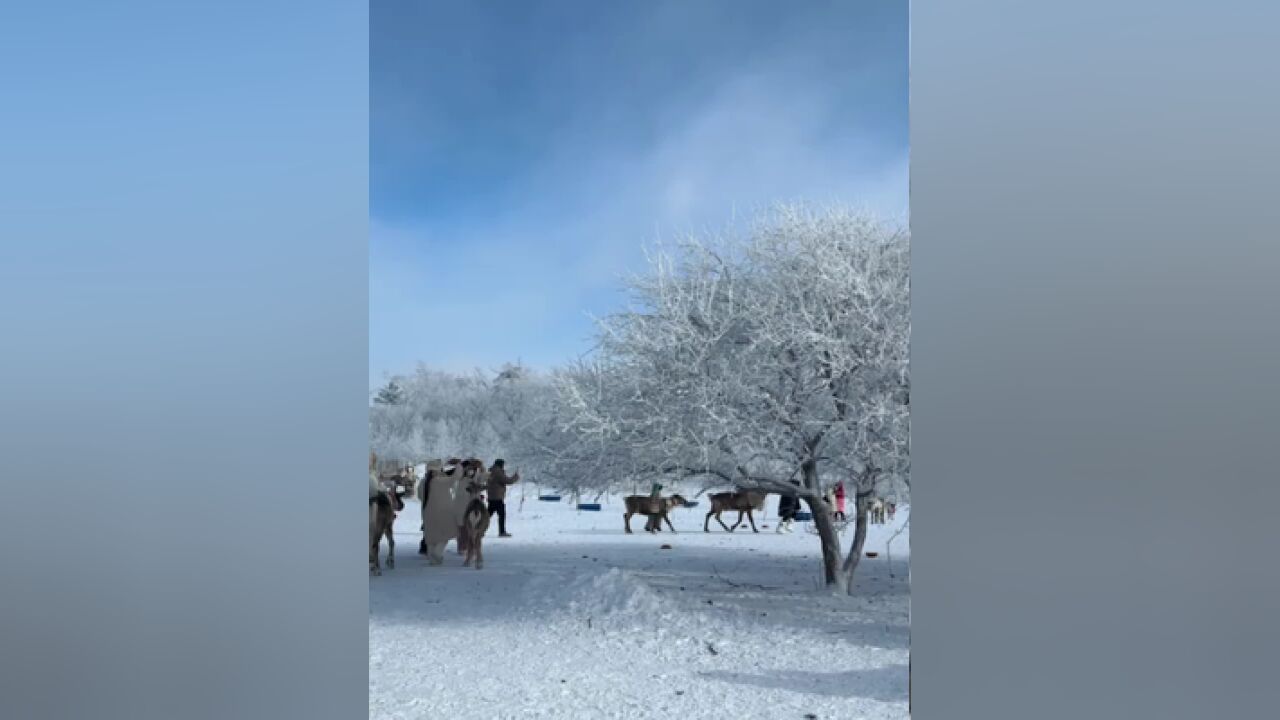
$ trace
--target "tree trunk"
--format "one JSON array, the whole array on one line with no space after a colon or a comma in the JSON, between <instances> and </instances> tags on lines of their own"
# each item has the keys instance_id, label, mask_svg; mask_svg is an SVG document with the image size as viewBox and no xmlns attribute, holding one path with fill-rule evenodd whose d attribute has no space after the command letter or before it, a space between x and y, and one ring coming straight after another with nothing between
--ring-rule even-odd
<instances>
[{"instance_id":1,"label":"tree trunk","mask_svg":"<svg viewBox=\"0 0 1280 720\"><path fill-rule=\"evenodd\" d=\"M820 498L816 464L810 460L802 466L805 487L816 495L806 498L821 542L825 583L830 587L838 586L841 575L841 557L838 532L835 527L831 514L831 508Z\"/></svg>"},{"instance_id":2,"label":"tree trunk","mask_svg":"<svg viewBox=\"0 0 1280 720\"><path fill-rule=\"evenodd\" d=\"M830 507L824 502L819 499L809 498L807 500L822 546L825 583L829 586L838 586L841 575L841 551L839 545L839 535L832 518Z\"/></svg>"},{"instance_id":3,"label":"tree trunk","mask_svg":"<svg viewBox=\"0 0 1280 720\"><path fill-rule=\"evenodd\" d=\"M843 569L845 578L846 590L849 595L854 594L854 575L862 555L866 539L870 498L870 493L860 493L856 495L854 516L856 525L850 552L846 559Z\"/></svg>"}]
</instances>

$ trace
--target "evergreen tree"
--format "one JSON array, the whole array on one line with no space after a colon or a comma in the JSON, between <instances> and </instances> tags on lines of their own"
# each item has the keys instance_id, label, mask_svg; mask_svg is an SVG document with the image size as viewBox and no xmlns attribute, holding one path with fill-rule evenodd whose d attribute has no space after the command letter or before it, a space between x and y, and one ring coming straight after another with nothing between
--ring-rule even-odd
<instances>
[{"instance_id":1,"label":"evergreen tree","mask_svg":"<svg viewBox=\"0 0 1280 720\"><path fill-rule=\"evenodd\" d=\"M384 405L402 405L405 400L405 395L403 390L393 379L384 387L379 390L375 399L376 403Z\"/></svg>"}]
</instances>

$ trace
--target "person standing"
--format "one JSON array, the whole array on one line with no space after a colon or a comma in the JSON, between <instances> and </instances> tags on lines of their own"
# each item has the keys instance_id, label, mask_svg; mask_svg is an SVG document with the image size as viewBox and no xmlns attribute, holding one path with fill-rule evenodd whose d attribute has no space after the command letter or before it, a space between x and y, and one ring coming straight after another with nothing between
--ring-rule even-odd
<instances>
[{"instance_id":1,"label":"person standing","mask_svg":"<svg viewBox=\"0 0 1280 720\"><path fill-rule=\"evenodd\" d=\"M836 509L836 518L841 521L846 520L845 509L845 492L843 482L838 482L835 489Z\"/></svg>"},{"instance_id":2,"label":"person standing","mask_svg":"<svg viewBox=\"0 0 1280 720\"><path fill-rule=\"evenodd\" d=\"M781 495L778 508L779 518L779 523L776 532L781 533L785 532L789 533L793 532L791 527L794 522L795 517L800 508L799 497L793 494L788 493ZM792 481L793 485L799 486L799 481Z\"/></svg>"},{"instance_id":3,"label":"person standing","mask_svg":"<svg viewBox=\"0 0 1280 720\"><path fill-rule=\"evenodd\" d=\"M645 531L648 532L657 528L660 532L660 523L655 514L660 506L661 492L664 486L657 482L651 484L651 492L649 497L648 508L649 513L646 520Z\"/></svg>"},{"instance_id":4,"label":"person standing","mask_svg":"<svg viewBox=\"0 0 1280 720\"><path fill-rule=\"evenodd\" d=\"M488 508L490 515L498 518L499 537L504 538L512 537L506 530L505 521L506 517L505 496L508 487L519 481L519 472L509 478L505 472L505 461L501 459L496 459L488 472L486 491L488 495Z\"/></svg>"}]
</instances>

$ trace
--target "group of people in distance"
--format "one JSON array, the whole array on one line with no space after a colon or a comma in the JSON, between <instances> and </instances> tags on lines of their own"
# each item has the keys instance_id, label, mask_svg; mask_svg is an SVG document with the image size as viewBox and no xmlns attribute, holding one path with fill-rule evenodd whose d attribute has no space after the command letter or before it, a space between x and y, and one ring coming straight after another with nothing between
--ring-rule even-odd
<instances>
[{"instance_id":1,"label":"group of people in distance","mask_svg":"<svg viewBox=\"0 0 1280 720\"><path fill-rule=\"evenodd\" d=\"M776 533L793 532L792 528L796 515L801 509L800 499L795 496L781 495L778 508L779 521ZM835 520L842 522L846 520L846 497L843 483L836 483L826 494L825 500L834 510L833 515ZM868 511L870 524L883 524L886 518L892 522L896 508L895 503L876 498L872 503ZM792 484L798 484L797 480Z\"/></svg>"},{"instance_id":2,"label":"group of people in distance","mask_svg":"<svg viewBox=\"0 0 1280 720\"><path fill-rule=\"evenodd\" d=\"M447 461L433 460L427 463L426 474L418 484L416 495L421 504L423 537L419 547L419 554L427 555L431 564L442 565L445 546L452 540L456 540L458 554L467 553L467 536L464 530L464 517L472 500L480 498L482 491L487 497L488 516L497 518L499 537L508 539L512 535L507 532L505 497L507 488L519 480L519 473L509 477L505 471L505 461L498 458L486 471L483 461L476 458L462 459L452 458Z\"/></svg>"}]
</instances>

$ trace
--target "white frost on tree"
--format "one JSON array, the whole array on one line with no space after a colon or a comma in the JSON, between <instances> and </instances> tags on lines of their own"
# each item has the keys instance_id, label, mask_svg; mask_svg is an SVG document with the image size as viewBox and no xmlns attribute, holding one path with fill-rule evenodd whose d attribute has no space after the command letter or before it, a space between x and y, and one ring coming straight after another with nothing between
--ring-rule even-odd
<instances>
[{"instance_id":1,"label":"white frost on tree","mask_svg":"<svg viewBox=\"0 0 1280 720\"><path fill-rule=\"evenodd\" d=\"M491 375L455 375L420 367L413 376L393 378L398 404L376 403L370 408L372 448L382 455L422 460L453 455L508 458L544 483L585 497L642 483L681 481L799 495L811 508L821 543L825 581L850 591L866 530L866 508L872 496L905 500L909 492L909 236L905 230L863 213L842 208L783 206L761 217L744 235L687 239L651 255L648 271L630 280L631 307L601 320L597 347L591 356L543 375L512 364ZM857 526L849 553L843 554L825 494L838 481L854 496Z\"/></svg>"},{"instance_id":2,"label":"white frost on tree","mask_svg":"<svg viewBox=\"0 0 1280 720\"><path fill-rule=\"evenodd\" d=\"M651 257L651 271L630 281L634 307L602 320L599 345L592 363L560 377L557 399L572 416L565 424L579 440L580 450L595 449L600 472L585 482L616 483L621 473L700 478L707 482L799 495L813 511L822 544L826 582L851 588L856 556L844 563L824 493L835 480L848 480L863 493L907 477L909 293L909 240L906 232L873 217L841 208L820 210L787 205L763 217L745 238L688 239Z\"/></svg>"},{"instance_id":3,"label":"white frost on tree","mask_svg":"<svg viewBox=\"0 0 1280 720\"><path fill-rule=\"evenodd\" d=\"M477 375L470 376L447 373L420 366L412 376L394 378L401 391L402 401L398 404L373 403L370 409L370 432L372 449L381 456L416 463L454 455L463 456L492 457L500 448L500 442L488 415L490 410L486 395L486 382Z\"/></svg>"}]
</instances>

